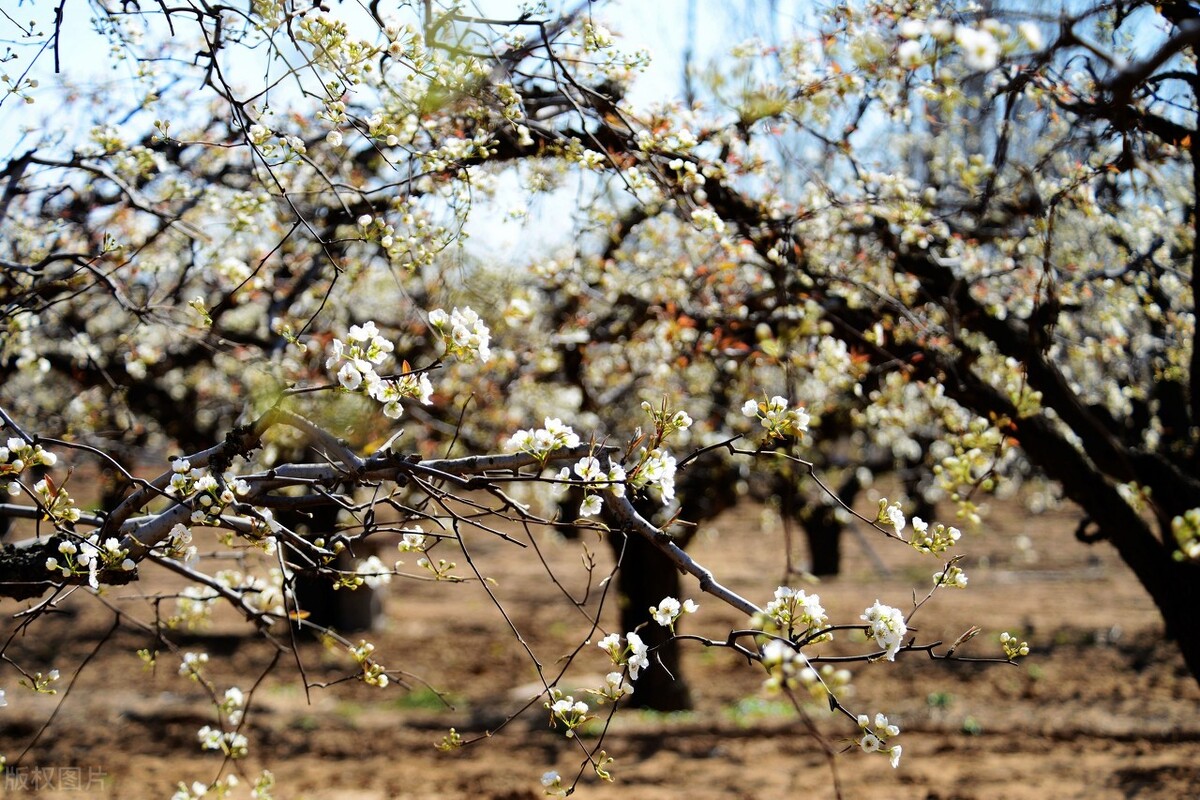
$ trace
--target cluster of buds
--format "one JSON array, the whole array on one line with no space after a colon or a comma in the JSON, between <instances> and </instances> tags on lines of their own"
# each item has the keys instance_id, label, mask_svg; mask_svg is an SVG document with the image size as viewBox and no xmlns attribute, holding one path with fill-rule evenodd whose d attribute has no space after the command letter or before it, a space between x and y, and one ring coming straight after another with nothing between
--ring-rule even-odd
<instances>
[{"instance_id":1,"label":"cluster of buds","mask_svg":"<svg viewBox=\"0 0 1200 800\"><path fill-rule=\"evenodd\" d=\"M1005 653L1005 657L1011 661L1019 657L1028 655L1030 651L1027 642L1019 640L1007 632L1002 632L999 638Z\"/></svg>"},{"instance_id":2,"label":"cluster of buds","mask_svg":"<svg viewBox=\"0 0 1200 800\"><path fill-rule=\"evenodd\" d=\"M362 670L362 680L369 685L384 688L389 684L389 678L385 671L383 666L374 661L372 657L375 647L372 643L362 640L358 645L349 647L349 651L356 662Z\"/></svg>"},{"instance_id":3,"label":"cluster of buds","mask_svg":"<svg viewBox=\"0 0 1200 800\"><path fill-rule=\"evenodd\" d=\"M574 736L575 729L591 718L588 705L582 701L577 701L571 696L563 696L556 688L553 692L553 701L544 704L550 711L552 724L558 724L565 728L565 735L569 738Z\"/></svg>"},{"instance_id":4,"label":"cluster of buds","mask_svg":"<svg viewBox=\"0 0 1200 800\"><path fill-rule=\"evenodd\" d=\"M20 492L20 485L16 478L27 468L39 466L53 466L57 460L55 454L44 450L40 445L30 444L17 437L10 437L4 446L0 446L0 481L7 483L7 491L14 496Z\"/></svg>"},{"instance_id":5,"label":"cluster of buds","mask_svg":"<svg viewBox=\"0 0 1200 800\"><path fill-rule=\"evenodd\" d=\"M655 426L655 437L654 444L658 444L675 432L688 429L693 423L692 417L682 410L671 411L665 398L658 409L647 401L641 404L641 408L651 416Z\"/></svg>"},{"instance_id":6,"label":"cluster of buds","mask_svg":"<svg viewBox=\"0 0 1200 800\"><path fill-rule=\"evenodd\" d=\"M251 486L230 471L217 476L202 468L193 468L186 458L176 458L172 464L172 477L166 490L168 494L181 499L191 497L195 500L190 518L191 524L203 524L218 517L224 508L250 492Z\"/></svg>"},{"instance_id":7,"label":"cluster of buds","mask_svg":"<svg viewBox=\"0 0 1200 800\"><path fill-rule=\"evenodd\" d=\"M911 522L914 533L911 537L909 543L915 549L921 552L936 554L944 552L954 546L962 536L960 530L952 526L948 528L941 523L936 523L932 526L918 517L914 517Z\"/></svg>"}]
</instances>

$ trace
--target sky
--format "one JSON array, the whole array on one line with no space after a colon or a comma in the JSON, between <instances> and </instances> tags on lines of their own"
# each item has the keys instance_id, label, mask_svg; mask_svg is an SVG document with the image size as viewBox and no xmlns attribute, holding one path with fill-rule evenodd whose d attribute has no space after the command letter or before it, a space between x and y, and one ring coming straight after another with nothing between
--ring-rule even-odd
<instances>
[{"instance_id":1,"label":"sky","mask_svg":"<svg viewBox=\"0 0 1200 800\"><path fill-rule=\"evenodd\" d=\"M0 54L7 53L8 60L0 65L0 69L14 81L30 77L41 83L33 105L25 105L19 97L11 95L0 100L0 158L56 135L62 125L75 132L91 122L71 118L47 87L63 83L79 85L97 82L117 90L129 81L132 67L128 64L112 66L107 40L94 30L89 7L80 0L67 4L58 54L61 71L56 76L54 51L48 44L58 0L3 0L0 4ZM622 47L649 50L653 63L635 84L629 98L636 104L681 92L685 45L690 30L694 37L696 63L703 65L718 57L730 45L729 18L733 13L726 4L703 0L659 0L651 5L641 0L614 0L595 5L597 18L608 21ZM751 4L758 12L753 19L740 19L737 23L753 33L756 27L769 37L773 28L795 18L797 2L764 0ZM470 4L482 15L495 17L514 16L521 3L511 0L478 0ZM332 4L333 15L349 20L358 19L363 37L372 35L355 0L347 0L342 5ZM554 2L551 7L574 5ZM773 12L775 27L767 21ZM31 28L37 35L25 35Z\"/></svg>"},{"instance_id":2,"label":"sky","mask_svg":"<svg viewBox=\"0 0 1200 800\"><path fill-rule=\"evenodd\" d=\"M99 119L124 124L143 136L153 121L150 113L138 113L132 62L114 62L107 39L95 30L90 7L79 0L67 4L59 45L59 72L55 73L55 54L49 42L58 0L0 0L0 52L16 56L0 66L13 82L32 78L40 84L30 105L14 94L0 99L0 163L37 146L44 153L80 143ZM684 55L689 37L694 43L694 62L704 66L731 45L724 4L714 5L711 0L661 0L651 5L639 0L612 0L595 4L596 17L614 31L619 46L629 50L646 49L653 56L649 67L635 82L627 98L636 106L682 94ZM475 207L471 248L506 254L518 260L524 252L550 250L569 243L572 232L569 214L577 205L578 185L568 185L554 193L530 198L518 190L514 177L502 178L500 202ZM354 33L373 40L377 31L354 0L331 4L333 15L350 23ZM516 17L521 3L510 0L475 0L463 10L492 18ZM100 86L100 104L91 106L66 103L73 87ZM262 74L260 62L252 55L245 57L246 85ZM529 214L524 220L510 221L508 211L529 199ZM764 0L755 7L765 12L793 4ZM239 72L232 48L226 58L231 75ZM173 84L164 90L177 93L195 88ZM578 3L551 3L551 8L575 7ZM752 30L761 19L740 21ZM720 8L720 20L711 12ZM184 127L177 118L175 130ZM168 35L164 25L158 35Z\"/></svg>"}]
</instances>

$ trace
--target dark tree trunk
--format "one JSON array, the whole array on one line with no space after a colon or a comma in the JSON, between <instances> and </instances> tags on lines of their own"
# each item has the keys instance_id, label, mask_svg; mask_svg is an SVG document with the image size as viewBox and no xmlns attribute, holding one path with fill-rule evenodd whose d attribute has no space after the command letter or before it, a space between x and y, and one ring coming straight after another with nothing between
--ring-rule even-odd
<instances>
[{"instance_id":1,"label":"dark tree trunk","mask_svg":"<svg viewBox=\"0 0 1200 800\"><path fill-rule=\"evenodd\" d=\"M617 579L621 634L636 630L650 650L650 667L640 672L628 705L662 711L686 710L692 708L691 693L681 671L679 645L670 632L652 619L649 610L668 596L683 600L685 595L677 568L652 542L620 530L620 522L606 516L605 522L613 529L607 538L618 562ZM716 459L700 459L681 471L678 480L679 518L693 524L679 526L682 533L674 541L685 548L696 531L694 524L710 520L736 504L739 474L726 463ZM659 525L665 508L656 498L640 497L633 501L640 515ZM560 518L565 521L574 520L583 498L582 490L572 489L560 504ZM572 525L563 523L559 529L565 536L573 536L577 531Z\"/></svg>"},{"instance_id":2,"label":"dark tree trunk","mask_svg":"<svg viewBox=\"0 0 1200 800\"><path fill-rule=\"evenodd\" d=\"M1151 596L1163 618L1166 638L1175 641L1192 676L1200 683L1200 613L1200 564L1190 560L1176 561L1173 555L1173 548L1162 544L1145 525L1133 529L1125 528L1117 530L1109 526L1100 526L1102 537L1108 539Z\"/></svg>"},{"instance_id":3,"label":"dark tree trunk","mask_svg":"<svg viewBox=\"0 0 1200 800\"><path fill-rule=\"evenodd\" d=\"M839 574L841 553L841 537L845 526L838 519L833 507L823 506L810 506L800 515L808 543L811 561L810 571L817 576L834 576Z\"/></svg>"},{"instance_id":4,"label":"dark tree trunk","mask_svg":"<svg viewBox=\"0 0 1200 800\"><path fill-rule=\"evenodd\" d=\"M622 632L632 631L640 625L639 635L650 650L650 666L641 671L634 684L635 690L628 700L628 706L663 711L689 710L692 706L690 691L680 669L680 654L678 643L671 638L670 630L659 625L650 618L649 609L668 596L680 598L680 577L676 567L661 551L641 536L613 533L608 538L620 565L617 576Z\"/></svg>"},{"instance_id":5,"label":"dark tree trunk","mask_svg":"<svg viewBox=\"0 0 1200 800\"><path fill-rule=\"evenodd\" d=\"M810 571L817 576L834 576L840 573L841 541L845 526L837 512L840 507L823 503L810 503L799 508L797 516L804 528L809 547L811 562ZM836 490L839 499L848 505L853 504L862 488L857 471L852 470ZM794 502L784 504L789 511L794 508ZM792 492L798 495L798 488Z\"/></svg>"},{"instance_id":6,"label":"dark tree trunk","mask_svg":"<svg viewBox=\"0 0 1200 800\"><path fill-rule=\"evenodd\" d=\"M364 585L354 590L345 588L335 589L330 575L317 573L314 568L301 568L296 571L293 587L295 599L302 619L297 625L302 629L312 630L332 629L342 633L366 631L376 628L382 612L381 603L376 591ZM309 539L318 536L329 536L335 531L338 507L332 505L317 507L306 513L282 511L276 516L283 525ZM338 570L347 571L353 568L353 558L344 551L330 566ZM290 547L287 552L289 560L298 566L306 564Z\"/></svg>"}]
</instances>

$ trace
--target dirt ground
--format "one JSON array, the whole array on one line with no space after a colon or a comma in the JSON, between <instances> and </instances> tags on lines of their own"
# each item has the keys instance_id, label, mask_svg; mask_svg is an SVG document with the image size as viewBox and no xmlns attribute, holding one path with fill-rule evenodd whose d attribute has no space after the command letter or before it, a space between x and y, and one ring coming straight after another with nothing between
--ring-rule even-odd
<instances>
[{"instance_id":1,"label":"dirt ground","mask_svg":"<svg viewBox=\"0 0 1200 800\"><path fill-rule=\"evenodd\" d=\"M198 748L197 729L216 720L203 689L177 675L178 657L164 652L155 671L145 671L134 651L154 643L134 622L153 620L154 607L136 586L110 590L100 602L82 592L12 641L5 653L28 670L60 668L59 695L38 696L17 686L17 672L0 663L0 682L10 702L0 712L0 751L9 759L5 798L166 798L180 781L209 781L230 769L251 779L266 767L277 777L276 797L351 800L458 797L527 800L543 797L538 777L548 769L574 778L600 727L595 722L576 741L550 729L540 702L497 730L535 694L531 652L551 678L589 631L589 621L563 595L582 597L589 582L579 566L586 548L597 560L586 610L594 610L609 560L602 544L537 535L538 548L562 589L550 582L536 553L489 536L473 537L471 556L508 618L507 622L478 581L444 584L394 581L387 591L385 629L371 636L379 661L402 678L383 690L350 681L304 692L300 668L310 682L336 681L351 669L346 655L310 641L269 668L276 650L231 623L180 638L183 648L210 652L214 686L256 687L245 725L251 753L235 765ZM1070 511L1031 516L1012 503L989 516L986 533L966 536L968 591L939 593L912 621L921 641L951 641L973 624L984 632L961 652L979 656L999 653L998 634L1006 629L1029 641L1032 653L1020 666L933 662L921 653L902 654L895 663L852 664L854 690L845 703L857 713L885 712L902 729L903 761L894 771L883 756L843 750L855 727L813 703L805 708L818 738L783 700L763 694L761 669L725 650L687 643L684 666L697 710L672 716L620 709L601 745L615 760L612 785L585 774L575 794L583 798L833 798L835 776L845 798L997 799L1072 798L1200 798L1200 691L1168 641L1150 600L1108 547L1076 543ZM726 514L701 535L690 551L729 587L762 604L769 598L783 571L781 531L750 506ZM869 545L889 566L883 575L850 536L845 575L813 586L833 619L852 623L875 599L907 609L915 586L923 592L937 563L879 539ZM682 631L720 638L745 620L684 580L700 607ZM572 663L561 687L596 685L607 666L597 647L588 646ZM447 754L434 747L452 726L471 744ZM4 601L6 640L22 606ZM611 597L600 615L605 630L616 622ZM112 636L113 605L128 615ZM846 653L864 647L841 636ZM446 693L446 707L429 686Z\"/></svg>"}]
</instances>

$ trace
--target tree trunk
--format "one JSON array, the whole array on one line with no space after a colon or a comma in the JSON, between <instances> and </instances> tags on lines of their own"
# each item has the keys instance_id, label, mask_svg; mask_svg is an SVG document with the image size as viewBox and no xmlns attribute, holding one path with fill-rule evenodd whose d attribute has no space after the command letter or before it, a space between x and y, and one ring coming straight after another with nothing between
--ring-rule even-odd
<instances>
[{"instance_id":1,"label":"tree trunk","mask_svg":"<svg viewBox=\"0 0 1200 800\"><path fill-rule=\"evenodd\" d=\"M1164 544L1154 536L1146 525L1136 529L1107 527L1101 526L1101 533L1118 551L1122 559L1133 571L1152 598L1164 621L1166 638L1175 641L1192 676L1200 683L1200 613L1200 564L1190 560L1176 561L1173 556L1173 547Z\"/></svg>"},{"instance_id":2,"label":"tree trunk","mask_svg":"<svg viewBox=\"0 0 1200 800\"><path fill-rule=\"evenodd\" d=\"M294 581L294 596L302 618L296 622L300 629L309 631L329 628L342 633L367 631L375 629L382 616L382 604L375 590L365 585L353 590L345 588L335 589L329 575L297 571ZM282 511L277 516L281 523L308 538L331 535L336 527L338 507L331 505L318 507L307 513ZM345 551L330 565L339 570L347 571L353 568L353 558ZM304 563L288 548L289 561Z\"/></svg>"},{"instance_id":3,"label":"tree trunk","mask_svg":"<svg viewBox=\"0 0 1200 800\"><path fill-rule=\"evenodd\" d=\"M841 551L840 545L844 525L838 520L834 507L812 504L801 513L800 518L808 543L811 561L810 570L814 576L834 576L839 574Z\"/></svg>"},{"instance_id":4,"label":"tree trunk","mask_svg":"<svg viewBox=\"0 0 1200 800\"><path fill-rule=\"evenodd\" d=\"M669 629L659 625L650 618L649 607L658 605L663 598L669 596L678 598L680 594L680 577L676 567L661 551L641 536L612 533L608 538L620 565L617 575L622 632L632 631L640 625L639 635L650 650L650 666L641 671L633 683L635 690L628 700L628 706L667 712L692 709L690 691L680 669L680 650Z\"/></svg>"}]
</instances>

